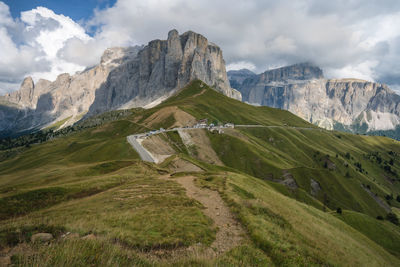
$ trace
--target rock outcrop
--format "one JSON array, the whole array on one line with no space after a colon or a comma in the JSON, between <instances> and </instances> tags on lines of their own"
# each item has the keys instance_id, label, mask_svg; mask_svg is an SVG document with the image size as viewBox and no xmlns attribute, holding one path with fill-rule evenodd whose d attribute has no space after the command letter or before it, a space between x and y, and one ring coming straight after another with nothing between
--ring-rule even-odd
<instances>
[{"instance_id":1,"label":"rock outcrop","mask_svg":"<svg viewBox=\"0 0 400 267\"><path fill-rule=\"evenodd\" d=\"M228 75L230 84L232 88L239 88L244 81L245 80L248 78L251 78L257 75L253 72L247 69L242 69L240 70L234 70L228 71Z\"/></svg>"},{"instance_id":2,"label":"rock outcrop","mask_svg":"<svg viewBox=\"0 0 400 267\"><path fill-rule=\"evenodd\" d=\"M12 93L7 94L4 96L7 101L14 103L22 107L31 108L36 108L37 101L41 95L47 93L49 89L50 81L42 79L39 80L35 86L32 77L26 77L23 81L19 90Z\"/></svg>"},{"instance_id":3,"label":"rock outcrop","mask_svg":"<svg viewBox=\"0 0 400 267\"><path fill-rule=\"evenodd\" d=\"M180 35L175 29L169 32L167 40L156 40L152 41L140 51L135 59L120 65L111 72L107 80L96 93L95 100L89 111L89 115L100 113L107 110L122 108L143 107L158 99L163 98L170 95L193 80L200 79L217 90L226 95L237 99L241 99L240 93L230 87L225 68L225 64L222 54L222 50L214 44L210 43L204 36L190 31Z\"/></svg>"},{"instance_id":4,"label":"rock outcrop","mask_svg":"<svg viewBox=\"0 0 400 267\"><path fill-rule=\"evenodd\" d=\"M147 46L139 46L124 48L119 47L107 49L100 60L100 64L73 75L61 74L52 82L41 79L35 84L31 77L26 78L18 91L2 96L0 104L0 119L7 122L0 123L0 134L5 131L17 133L46 127L58 121L66 120L62 127L72 124L83 117L96 114L110 110L146 106L160 99L165 99L176 91L195 79L200 79L225 95L241 100L241 94L236 90L231 88L227 76L221 49L216 45L209 42L204 36L190 31L180 35L175 29L169 32L167 40L156 40L149 42Z\"/></svg>"},{"instance_id":5,"label":"rock outcrop","mask_svg":"<svg viewBox=\"0 0 400 267\"><path fill-rule=\"evenodd\" d=\"M66 73L59 75L56 80L52 82L40 79L35 85L31 77L25 78L19 90L10 94L6 94L3 98L3 104L0 109L0 119L7 119L7 123L0 124L0 135L10 135L23 133L40 129L59 121L66 120L64 126L70 125L83 117L88 111L94 100L96 91L106 80L111 70L126 60L137 54L141 47L134 47L130 48L115 48L107 49L104 54L99 65L76 74L72 76ZM7 110L6 114L2 114L1 110Z\"/></svg>"},{"instance_id":6,"label":"rock outcrop","mask_svg":"<svg viewBox=\"0 0 400 267\"><path fill-rule=\"evenodd\" d=\"M308 63L304 63L267 71L258 75L252 75L239 82L229 71L230 83L242 93L243 100L251 104L268 106L288 110L308 121L328 129L344 129L362 132L393 129L400 124L400 97L385 85L377 83L354 79L324 79L322 70L318 67Z\"/></svg>"}]
</instances>

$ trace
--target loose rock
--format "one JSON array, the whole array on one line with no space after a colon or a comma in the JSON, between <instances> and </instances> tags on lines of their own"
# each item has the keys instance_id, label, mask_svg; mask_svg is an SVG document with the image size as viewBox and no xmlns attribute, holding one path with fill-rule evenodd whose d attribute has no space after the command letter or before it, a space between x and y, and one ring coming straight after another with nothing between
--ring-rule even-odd
<instances>
[{"instance_id":1,"label":"loose rock","mask_svg":"<svg viewBox=\"0 0 400 267\"><path fill-rule=\"evenodd\" d=\"M96 238L97 237L93 234L89 234L81 238L84 240L95 240Z\"/></svg>"},{"instance_id":2,"label":"loose rock","mask_svg":"<svg viewBox=\"0 0 400 267\"><path fill-rule=\"evenodd\" d=\"M38 233L33 235L32 234L31 241L32 243L39 242L47 242L53 239L53 235L49 233Z\"/></svg>"}]
</instances>

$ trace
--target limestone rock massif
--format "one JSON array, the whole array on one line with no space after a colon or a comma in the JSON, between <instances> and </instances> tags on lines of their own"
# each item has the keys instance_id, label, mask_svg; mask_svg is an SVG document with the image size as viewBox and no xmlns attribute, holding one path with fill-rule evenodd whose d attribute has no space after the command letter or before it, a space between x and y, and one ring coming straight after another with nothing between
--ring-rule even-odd
<instances>
[{"instance_id":1,"label":"limestone rock massif","mask_svg":"<svg viewBox=\"0 0 400 267\"><path fill-rule=\"evenodd\" d=\"M0 97L0 137L37 130L62 121L61 127L68 126L85 117L111 110L138 107L153 107L193 80L199 79L227 96L257 105L263 105L288 110L310 122L329 129L340 129L362 132L393 129L400 125L400 96L396 94L385 85L356 79L325 79L321 68L309 63L303 63L267 71L258 75L248 70L231 71L227 74L221 49L201 35L190 31L180 35L175 29L168 33L168 40L154 40L143 46L110 48L105 51L98 65L73 75L67 74L60 74L55 81L39 80L35 83L30 77L25 78L18 91Z\"/></svg>"},{"instance_id":2,"label":"limestone rock massif","mask_svg":"<svg viewBox=\"0 0 400 267\"><path fill-rule=\"evenodd\" d=\"M241 88L241 86L246 79L249 78L256 76L256 73L253 72L247 69L243 69L239 70L234 70L228 71L229 78L230 84L232 88Z\"/></svg>"},{"instance_id":3,"label":"limestone rock massif","mask_svg":"<svg viewBox=\"0 0 400 267\"><path fill-rule=\"evenodd\" d=\"M152 41L138 53L137 57L115 68L110 74L107 80L96 93L95 100L89 111L89 115L100 113L104 111L119 108L144 107L159 99L164 99L193 80L200 79L212 87L226 95L237 99L241 99L241 94L230 87L225 68L225 64L222 54L222 50L214 44L210 43L204 36L190 31L180 35L175 29L169 32L167 40L156 40Z\"/></svg>"},{"instance_id":4,"label":"limestone rock massif","mask_svg":"<svg viewBox=\"0 0 400 267\"><path fill-rule=\"evenodd\" d=\"M35 85L31 77L25 78L19 90L2 97L3 102L0 106L0 119L6 121L0 127L0 135L5 136L28 132L40 129L59 121L65 121L64 126L70 125L82 118L83 115L87 113L94 100L96 91L106 80L111 70L117 66L124 60L128 60L134 56L140 50L140 46L130 48L117 48L107 49L104 54L99 65L74 75L70 75L66 73L59 75L56 80L52 82L40 79Z\"/></svg>"},{"instance_id":5,"label":"limestone rock massif","mask_svg":"<svg viewBox=\"0 0 400 267\"><path fill-rule=\"evenodd\" d=\"M243 101L253 104L273 107L288 110L308 121L328 129L344 129L365 132L379 130L388 130L396 128L400 123L400 96L383 84L354 79L325 79L320 68L309 63L303 63L267 71L257 75L249 73L246 77L237 78L237 72L228 72L231 84L242 93Z\"/></svg>"},{"instance_id":6,"label":"limestone rock massif","mask_svg":"<svg viewBox=\"0 0 400 267\"><path fill-rule=\"evenodd\" d=\"M226 95L241 100L241 94L236 90L231 88L227 76L222 51L217 45L209 42L204 36L190 31L180 35L175 29L168 33L168 40L155 40L150 42L145 46L139 46L124 48L119 47L107 49L104 53L99 64L74 75L62 74L53 82L41 79L35 84L31 77L27 77L22 83L20 90L0 97L0 135L6 135L44 128L56 122L63 121L62 127L70 125L84 117L110 110L137 107L144 107L166 98L193 80L200 79L212 87Z\"/></svg>"}]
</instances>

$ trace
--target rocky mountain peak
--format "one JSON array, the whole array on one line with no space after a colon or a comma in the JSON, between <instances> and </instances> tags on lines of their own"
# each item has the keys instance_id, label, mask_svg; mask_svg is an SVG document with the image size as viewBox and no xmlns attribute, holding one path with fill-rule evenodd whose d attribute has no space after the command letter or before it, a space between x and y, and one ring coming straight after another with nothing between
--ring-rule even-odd
<instances>
[{"instance_id":1,"label":"rocky mountain peak","mask_svg":"<svg viewBox=\"0 0 400 267\"><path fill-rule=\"evenodd\" d=\"M40 87L49 85L51 82L51 81L44 79L39 79L35 86L36 87Z\"/></svg>"},{"instance_id":2,"label":"rocky mountain peak","mask_svg":"<svg viewBox=\"0 0 400 267\"><path fill-rule=\"evenodd\" d=\"M224 94L237 99L241 99L241 94L236 90L230 87L226 72L225 65L221 49L216 45L210 42L202 35L189 30L180 36L177 30L170 30L166 40L152 40L146 46L124 47L115 47L106 49L100 60L100 64L86 69L73 75L61 74L52 82L41 80L35 85L30 77L26 79L19 90L11 94L3 99L21 107L21 118L17 123L10 117L8 127L20 130L45 127L61 120L68 119L64 126L72 124L84 116L92 115L111 110L146 106L153 103L159 103L160 99L165 99L193 80L199 79Z\"/></svg>"},{"instance_id":3,"label":"rocky mountain peak","mask_svg":"<svg viewBox=\"0 0 400 267\"><path fill-rule=\"evenodd\" d=\"M28 76L29 77L26 77L23 81L21 85L21 90L26 90L24 91L29 90L27 91L33 90L34 87L34 83L32 77Z\"/></svg>"},{"instance_id":4,"label":"rocky mountain peak","mask_svg":"<svg viewBox=\"0 0 400 267\"><path fill-rule=\"evenodd\" d=\"M252 71L248 69L244 68L243 69L235 70L231 70L227 72L229 77L230 74L231 75L255 75L257 74Z\"/></svg>"},{"instance_id":5,"label":"rocky mountain peak","mask_svg":"<svg viewBox=\"0 0 400 267\"><path fill-rule=\"evenodd\" d=\"M324 78L322 69L311 63L307 62L305 63L301 63L283 67L267 71L261 74L261 79L265 81L276 81L299 80L303 80L320 79Z\"/></svg>"},{"instance_id":6,"label":"rocky mountain peak","mask_svg":"<svg viewBox=\"0 0 400 267\"><path fill-rule=\"evenodd\" d=\"M186 50L192 51L190 50L196 48L201 50L202 49L206 49L206 48L208 45L208 40L203 35L196 33L192 31L188 31L184 33L180 36L182 47Z\"/></svg>"},{"instance_id":7,"label":"rocky mountain peak","mask_svg":"<svg viewBox=\"0 0 400 267\"><path fill-rule=\"evenodd\" d=\"M247 69L241 69L239 70L231 70L227 72L228 77L230 84L232 88L239 88L240 86L246 79L256 76L257 75L253 72Z\"/></svg>"},{"instance_id":8,"label":"rocky mountain peak","mask_svg":"<svg viewBox=\"0 0 400 267\"><path fill-rule=\"evenodd\" d=\"M100 63L101 65L109 67L115 67L121 64L125 61L130 60L131 60L136 57L138 53L143 47L144 46L135 46L133 47L117 47L107 48L104 52L101 58Z\"/></svg>"},{"instance_id":9,"label":"rocky mountain peak","mask_svg":"<svg viewBox=\"0 0 400 267\"><path fill-rule=\"evenodd\" d=\"M34 88L35 86L32 77L26 77L21 84L21 86L19 90L12 93L7 94L4 96L6 100L12 103L14 103L21 106L29 106L32 100L34 93Z\"/></svg>"},{"instance_id":10,"label":"rocky mountain peak","mask_svg":"<svg viewBox=\"0 0 400 267\"><path fill-rule=\"evenodd\" d=\"M210 44L206 38L200 34L190 31L180 35L177 30L171 30L168 35L166 40L154 40L149 42L147 46L140 50L136 58L112 70L105 85L97 91L95 100L89 111L89 114L95 114L107 110L119 108L128 108L141 106L145 106L160 98L164 98L179 89L183 87L191 81L196 79L200 79L217 90L228 96L240 99L241 97L240 93L230 87L227 77L221 49L213 44Z\"/></svg>"},{"instance_id":11,"label":"rocky mountain peak","mask_svg":"<svg viewBox=\"0 0 400 267\"><path fill-rule=\"evenodd\" d=\"M168 40L173 39L179 38L179 32L175 29L173 29L169 31L168 34Z\"/></svg>"},{"instance_id":12,"label":"rocky mountain peak","mask_svg":"<svg viewBox=\"0 0 400 267\"><path fill-rule=\"evenodd\" d=\"M63 74L58 75L55 82L59 84L69 83L67 82L69 82L71 78L70 74L66 73L61 73Z\"/></svg>"},{"instance_id":13,"label":"rocky mountain peak","mask_svg":"<svg viewBox=\"0 0 400 267\"><path fill-rule=\"evenodd\" d=\"M288 110L308 121L329 129L340 129L357 130L361 128L366 131L395 129L400 123L400 96L397 95L385 85L378 83L356 79L324 79L322 69L310 63L302 63L267 71L258 75L250 75L243 72L229 74L231 86L239 90L242 94L244 101L258 105L263 105Z\"/></svg>"}]
</instances>

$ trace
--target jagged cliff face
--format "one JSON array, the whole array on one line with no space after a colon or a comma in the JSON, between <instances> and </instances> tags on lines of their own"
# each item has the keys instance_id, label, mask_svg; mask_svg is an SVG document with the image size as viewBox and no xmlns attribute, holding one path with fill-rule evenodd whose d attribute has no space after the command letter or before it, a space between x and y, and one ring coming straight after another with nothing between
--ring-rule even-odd
<instances>
[{"instance_id":1,"label":"jagged cliff face","mask_svg":"<svg viewBox=\"0 0 400 267\"><path fill-rule=\"evenodd\" d=\"M248 78L252 78L256 76L256 73L246 69L243 69L239 70L232 70L228 72L229 77L229 81L232 88L240 88L244 81L245 80Z\"/></svg>"},{"instance_id":2,"label":"jagged cliff face","mask_svg":"<svg viewBox=\"0 0 400 267\"><path fill-rule=\"evenodd\" d=\"M199 79L226 95L237 99L241 99L240 93L230 87L226 72L221 49L217 46L208 42L204 36L190 31L179 36L178 31L174 30L169 32L167 40L156 40L151 42L138 53L137 57L133 60L120 65L111 72L105 84L97 91L95 100L89 111L90 115L102 112L106 110L121 108L141 107L149 105L154 101L165 98L195 79Z\"/></svg>"},{"instance_id":3,"label":"jagged cliff face","mask_svg":"<svg viewBox=\"0 0 400 267\"><path fill-rule=\"evenodd\" d=\"M64 126L70 125L80 119L88 111L94 100L96 91L106 80L111 70L120 65L124 61L136 56L141 47L133 47L131 48L117 48L107 49L101 59L101 63L95 67L74 75L64 74L59 75L54 82L41 79L35 85L31 77L25 78L19 90L10 94L6 94L3 98L3 100L13 104L2 108L8 110L8 117L0 114L0 118L7 119L8 122L0 126L0 132L11 133L16 133L39 129L58 121L67 119ZM14 113L14 117L10 115Z\"/></svg>"},{"instance_id":4,"label":"jagged cliff face","mask_svg":"<svg viewBox=\"0 0 400 267\"><path fill-rule=\"evenodd\" d=\"M194 79L199 79L226 95L241 100L241 94L230 86L227 76L221 49L207 40L204 36L193 32L189 32L179 35L175 29L168 33L168 40L153 40L146 46L140 46L125 48L113 48L105 50L99 65L74 75L62 74L53 82L45 80L39 80L35 85L31 77L26 78L18 91L5 95L2 99L3 110L9 110L11 105L13 112L0 112L0 119L7 119L7 123L0 124L0 132L6 130L23 131L29 129L39 129L58 121L66 120L64 126L70 125L83 117L115 109L150 106L158 100L166 98Z\"/></svg>"},{"instance_id":5,"label":"jagged cliff face","mask_svg":"<svg viewBox=\"0 0 400 267\"><path fill-rule=\"evenodd\" d=\"M400 97L385 85L377 83L354 79L324 79L322 70L315 66L305 63L268 71L258 75L249 76L240 82L236 80L234 75L229 74L231 82L242 94L243 100L252 104L269 106L288 110L301 117L324 128L331 129L344 127L350 129L367 131L376 130L386 130L393 129L400 124Z\"/></svg>"}]
</instances>

